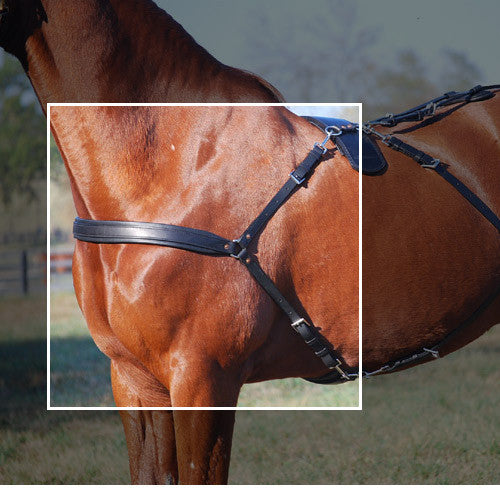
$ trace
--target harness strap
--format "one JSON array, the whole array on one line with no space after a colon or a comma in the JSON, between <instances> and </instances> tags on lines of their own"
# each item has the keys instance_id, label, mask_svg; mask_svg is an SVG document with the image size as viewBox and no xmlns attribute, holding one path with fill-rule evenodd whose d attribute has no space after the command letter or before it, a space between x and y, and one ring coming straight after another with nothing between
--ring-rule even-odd
<instances>
[{"instance_id":1,"label":"harness strap","mask_svg":"<svg viewBox=\"0 0 500 500\"><path fill-rule=\"evenodd\" d=\"M411 158L423 167L433 170L449 183L468 201L500 232L500 218L473 192L461 181L448 171L448 166L430 155L410 145L395 137L389 135L384 137L383 141L386 145L395 150L402 153Z\"/></svg>"},{"instance_id":2,"label":"harness strap","mask_svg":"<svg viewBox=\"0 0 500 500\"><path fill-rule=\"evenodd\" d=\"M302 184L317 165L321 161L324 151L319 145L315 145L298 167L290 173L287 181L266 206L261 213L248 227L237 241L242 248L246 248L254 238L264 227L278 210L287 200L296 189Z\"/></svg>"},{"instance_id":3,"label":"harness strap","mask_svg":"<svg viewBox=\"0 0 500 500\"><path fill-rule=\"evenodd\" d=\"M253 277L287 316L291 323L292 328L301 336L304 341L323 362L330 370L337 369L336 380L339 374L346 380L350 379L340 367L341 363L335 352L306 320L302 317L296 311L281 293L270 278L263 270L257 260L253 258L248 257L240 260L245 266Z\"/></svg>"},{"instance_id":4,"label":"harness strap","mask_svg":"<svg viewBox=\"0 0 500 500\"><path fill-rule=\"evenodd\" d=\"M393 127L400 123L407 122L422 121L426 118L434 115L437 109L446 106L456 104L474 102L490 99L496 95L491 91L500 89L500 85L491 85L485 86L479 85L463 92L451 91L401 113L397 114L388 114L378 119L369 121L364 125L378 125L386 127Z\"/></svg>"}]
</instances>

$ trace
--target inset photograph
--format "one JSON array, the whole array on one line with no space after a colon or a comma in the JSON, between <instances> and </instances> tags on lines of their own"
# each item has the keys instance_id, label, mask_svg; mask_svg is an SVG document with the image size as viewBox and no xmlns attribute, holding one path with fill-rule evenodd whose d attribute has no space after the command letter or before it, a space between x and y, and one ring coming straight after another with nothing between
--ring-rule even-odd
<instances>
[{"instance_id":1,"label":"inset photograph","mask_svg":"<svg viewBox=\"0 0 500 500\"><path fill-rule=\"evenodd\" d=\"M298 104L136 105L48 104L49 165L48 222L49 232L48 409L187 408L361 409L359 287L360 141L361 104L302 105Z\"/></svg>"}]
</instances>

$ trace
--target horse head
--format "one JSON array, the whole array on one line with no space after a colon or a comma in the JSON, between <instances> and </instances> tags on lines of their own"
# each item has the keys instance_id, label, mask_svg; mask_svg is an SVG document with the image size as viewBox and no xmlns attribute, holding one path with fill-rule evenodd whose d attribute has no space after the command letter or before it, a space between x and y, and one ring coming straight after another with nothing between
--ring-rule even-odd
<instances>
[{"instance_id":1,"label":"horse head","mask_svg":"<svg viewBox=\"0 0 500 500\"><path fill-rule=\"evenodd\" d=\"M0 0L0 46L10 53L16 56L21 62L26 69L27 67L27 57L25 45L27 40L35 31L41 27L42 23L48 21L44 6L42 4L41 0Z\"/></svg>"}]
</instances>

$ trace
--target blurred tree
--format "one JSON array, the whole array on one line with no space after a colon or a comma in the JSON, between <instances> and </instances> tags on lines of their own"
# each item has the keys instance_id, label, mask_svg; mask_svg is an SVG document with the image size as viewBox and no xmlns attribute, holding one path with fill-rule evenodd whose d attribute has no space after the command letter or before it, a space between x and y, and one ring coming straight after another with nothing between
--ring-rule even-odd
<instances>
[{"instance_id":1,"label":"blurred tree","mask_svg":"<svg viewBox=\"0 0 500 500\"><path fill-rule=\"evenodd\" d=\"M440 72L434 75L413 50L407 49L399 52L394 65L386 68L382 67L377 70L377 76L374 83L374 91L369 94L369 99L363 109L365 119L372 119L387 113L388 111L397 113L433 98L447 91L454 90L460 91L468 89L481 82L482 75L478 67L462 53L452 50L444 50L441 56L443 60Z\"/></svg>"},{"instance_id":2,"label":"blurred tree","mask_svg":"<svg viewBox=\"0 0 500 500\"><path fill-rule=\"evenodd\" d=\"M377 39L376 30L371 28L359 28L357 4L343 0L324 0L315 2L314 8L305 12L300 5L298 11L294 13L294 4L291 3L281 17L270 19L256 9L254 15L259 18L259 33L250 35L252 43L248 45L249 57L254 60L259 73L281 90L288 102L359 102L371 84L370 76L375 70L374 60L371 50Z\"/></svg>"},{"instance_id":3,"label":"blurred tree","mask_svg":"<svg viewBox=\"0 0 500 500\"><path fill-rule=\"evenodd\" d=\"M364 119L373 119L390 111L396 113L435 97L441 92L429 79L429 72L424 64L413 50L408 49L398 52L394 66L388 67L382 67L377 69L373 84L373 89L370 100L364 109Z\"/></svg>"},{"instance_id":4,"label":"blurred tree","mask_svg":"<svg viewBox=\"0 0 500 500\"><path fill-rule=\"evenodd\" d=\"M468 59L466 55L453 49L448 49L444 51L445 60L441 75L440 82L445 90L465 90L474 86L482 83L483 76L477 65Z\"/></svg>"},{"instance_id":5,"label":"blurred tree","mask_svg":"<svg viewBox=\"0 0 500 500\"><path fill-rule=\"evenodd\" d=\"M45 119L38 104L35 100L29 81L18 62L10 57L3 57L3 63L0 68L0 200L5 204L9 203L15 193L24 195L31 200L35 198L35 191L33 187L33 181L44 177L46 170L46 148Z\"/></svg>"},{"instance_id":6,"label":"blurred tree","mask_svg":"<svg viewBox=\"0 0 500 500\"><path fill-rule=\"evenodd\" d=\"M249 55L255 62L256 71L278 87L288 102L363 102L363 119L372 119L390 112L402 111L450 90L465 90L480 82L482 75L476 65L464 54L453 49L442 51L440 69L430 68L413 49L394 50L392 46L388 53L396 56L380 58L376 51L380 29L376 26L367 27L361 23L357 4L343 0L317 0L314 8L299 16L291 3L279 20L273 17L272 21L257 10L252 14L261 19L258 37L253 33L247 37L253 42L248 45Z\"/></svg>"}]
</instances>

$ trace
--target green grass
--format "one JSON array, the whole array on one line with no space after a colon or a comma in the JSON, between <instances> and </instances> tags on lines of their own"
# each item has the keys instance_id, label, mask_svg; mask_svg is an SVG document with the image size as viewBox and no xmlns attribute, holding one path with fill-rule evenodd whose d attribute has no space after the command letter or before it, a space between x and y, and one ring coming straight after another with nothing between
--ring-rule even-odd
<instances>
[{"instance_id":1,"label":"green grass","mask_svg":"<svg viewBox=\"0 0 500 500\"><path fill-rule=\"evenodd\" d=\"M109 359L98 350L89 333L73 293L62 292L56 294L52 294L51 303L51 406L59 407L98 406L106 407L114 406L110 380Z\"/></svg>"},{"instance_id":2,"label":"green grass","mask_svg":"<svg viewBox=\"0 0 500 500\"><path fill-rule=\"evenodd\" d=\"M499 382L500 326L460 351L440 360L407 371L364 381L364 411L241 411L237 413L230 478L232 484L496 484L500 482L500 399ZM126 447L118 414L114 411L45 411L45 300L36 297L27 299L0 299L0 483L101 484L121 484L129 481Z\"/></svg>"},{"instance_id":3,"label":"green grass","mask_svg":"<svg viewBox=\"0 0 500 500\"><path fill-rule=\"evenodd\" d=\"M500 327L493 330L464 349L438 361L403 372L363 381L363 412L357 412L269 412L263 417L249 413L238 415L235 437L231 480L240 484L263 483L406 484L498 484L500 477L500 405L499 377Z\"/></svg>"},{"instance_id":4,"label":"green grass","mask_svg":"<svg viewBox=\"0 0 500 500\"><path fill-rule=\"evenodd\" d=\"M109 361L97 348L91 338L73 294L68 292L52 293L51 302L51 405L67 407L86 406L114 406L109 377ZM327 386L313 385L301 379L285 379L244 385L237 405L251 407L310 406L333 407L358 407L358 383L340 385L334 390Z\"/></svg>"},{"instance_id":5,"label":"green grass","mask_svg":"<svg viewBox=\"0 0 500 500\"><path fill-rule=\"evenodd\" d=\"M237 406L254 407L295 407L354 407L358 406L358 383L350 383L338 386L332 391L332 387L321 385L316 385L301 379L284 379L255 384L250 384L243 386Z\"/></svg>"}]
</instances>

